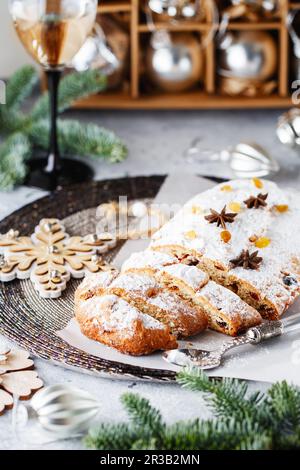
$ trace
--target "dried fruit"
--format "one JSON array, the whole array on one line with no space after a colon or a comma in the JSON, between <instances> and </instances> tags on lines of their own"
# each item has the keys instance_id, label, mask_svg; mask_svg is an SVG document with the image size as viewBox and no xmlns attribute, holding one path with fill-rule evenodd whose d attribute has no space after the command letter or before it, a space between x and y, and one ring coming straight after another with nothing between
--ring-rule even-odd
<instances>
[{"instance_id":1,"label":"dried fruit","mask_svg":"<svg viewBox=\"0 0 300 470\"><path fill-rule=\"evenodd\" d=\"M225 230L221 232L220 235L221 238L224 243L228 243L231 239L231 233L229 231Z\"/></svg>"},{"instance_id":2,"label":"dried fruit","mask_svg":"<svg viewBox=\"0 0 300 470\"><path fill-rule=\"evenodd\" d=\"M288 211L289 207L288 205L284 204L280 205L275 205L275 208L278 212L283 213Z\"/></svg>"},{"instance_id":3,"label":"dried fruit","mask_svg":"<svg viewBox=\"0 0 300 470\"><path fill-rule=\"evenodd\" d=\"M252 243L256 242L258 238L257 235L253 234L255 235L253 235L249 237L249 241Z\"/></svg>"},{"instance_id":4,"label":"dried fruit","mask_svg":"<svg viewBox=\"0 0 300 470\"><path fill-rule=\"evenodd\" d=\"M288 286L293 286L298 285L297 279L294 277L290 275L288 275L283 277L283 283Z\"/></svg>"},{"instance_id":5,"label":"dried fruit","mask_svg":"<svg viewBox=\"0 0 300 470\"><path fill-rule=\"evenodd\" d=\"M228 206L228 208L232 211L236 213L240 212L241 208L241 207L240 203L236 202L230 202Z\"/></svg>"},{"instance_id":6,"label":"dried fruit","mask_svg":"<svg viewBox=\"0 0 300 470\"><path fill-rule=\"evenodd\" d=\"M221 187L221 191L231 192L233 188L231 187L233 186L228 185L224 185Z\"/></svg>"},{"instance_id":7,"label":"dried fruit","mask_svg":"<svg viewBox=\"0 0 300 470\"><path fill-rule=\"evenodd\" d=\"M263 182L258 178L254 178L256 177L252 178L252 182L256 188L260 189L263 188Z\"/></svg>"},{"instance_id":8,"label":"dried fruit","mask_svg":"<svg viewBox=\"0 0 300 470\"><path fill-rule=\"evenodd\" d=\"M192 214L201 214L203 211L203 209L199 206L192 206L191 210Z\"/></svg>"},{"instance_id":9,"label":"dried fruit","mask_svg":"<svg viewBox=\"0 0 300 470\"><path fill-rule=\"evenodd\" d=\"M269 238L265 237L260 237L260 239L259 237L255 243L255 246L258 248L264 248L268 246L270 244L271 240Z\"/></svg>"},{"instance_id":10,"label":"dried fruit","mask_svg":"<svg viewBox=\"0 0 300 470\"><path fill-rule=\"evenodd\" d=\"M186 238L191 239L191 240L196 238L197 237L197 233L193 230L191 230L187 232L186 231L185 236Z\"/></svg>"}]
</instances>

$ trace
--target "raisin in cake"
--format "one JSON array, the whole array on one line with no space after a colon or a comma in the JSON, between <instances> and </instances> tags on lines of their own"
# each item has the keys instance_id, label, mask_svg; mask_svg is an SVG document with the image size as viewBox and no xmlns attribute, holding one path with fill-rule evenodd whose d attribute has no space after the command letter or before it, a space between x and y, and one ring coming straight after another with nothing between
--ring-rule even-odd
<instances>
[{"instance_id":1,"label":"raisin in cake","mask_svg":"<svg viewBox=\"0 0 300 470\"><path fill-rule=\"evenodd\" d=\"M258 310L264 318L277 320L300 293L300 195L293 191L282 191L275 183L254 178L250 180L235 180L217 186L194 197L166 224L154 235L150 248L175 256L180 260L192 257L198 260L198 267L207 273L215 282L229 288L249 304Z\"/></svg>"},{"instance_id":2,"label":"raisin in cake","mask_svg":"<svg viewBox=\"0 0 300 470\"><path fill-rule=\"evenodd\" d=\"M121 270L126 273L139 272L142 274L151 272L159 283L161 285L170 292L174 293L195 308L200 308L201 311L206 313L210 328L229 334L234 336L250 327L257 325L262 321L260 314L254 309L243 301L234 293L210 280L208 274L193 265L194 260L190 258L185 258L184 263L180 263L176 257L166 253L149 250L132 254L124 263Z\"/></svg>"}]
</instances>

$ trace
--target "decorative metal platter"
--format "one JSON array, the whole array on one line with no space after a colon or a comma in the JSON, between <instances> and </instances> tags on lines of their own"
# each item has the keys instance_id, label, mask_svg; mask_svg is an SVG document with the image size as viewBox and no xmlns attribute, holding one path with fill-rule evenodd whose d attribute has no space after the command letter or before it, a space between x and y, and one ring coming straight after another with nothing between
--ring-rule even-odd
<instances>
[{"instance_id":1,"label":"decorative metal platter","mask_svg":"<svg viewBox=\"0 0 300 470\"><path fill-rule=\"evenodd\" d=\"M86 353L71 346L56 335L57 331L62 329L66 326L73 315L73 295L79 281L72 279L67 288L59 299L53 300L40 298L30 282L16 280L10 283L0 283L0 333L27 350L37 357L54 362L65 367L74 367L86 372L108 376L165 381L173 381L175 377L175 372L166 370L138 366L100 358ZM68 233L84 235L94 232L95 226L95 214L96 208L99 204L116 199L121 195L125 195L130 199L151 199L155 197L166 176L150 176L118 179L87 183L83 186L79 185L59 190L50 195L30 204L15 212L0 222L0 233L5 233L12 228L19 230L21 235L30 235L41 218L58 218L62 220ZM111 257L115 255L120 246L108 254Z\"/></svg>"}]
</instances>

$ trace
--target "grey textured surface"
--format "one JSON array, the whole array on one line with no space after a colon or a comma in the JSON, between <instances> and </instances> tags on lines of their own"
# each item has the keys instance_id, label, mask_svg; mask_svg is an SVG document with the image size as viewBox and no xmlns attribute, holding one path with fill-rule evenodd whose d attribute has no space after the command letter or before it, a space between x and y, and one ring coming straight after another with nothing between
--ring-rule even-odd
<instances>
[{"instance_id":1,"label":"grey textured surface","mask_svg":"<svg viewBox=\"0 0 300 470\"><path fill-rule=\"evenodd\" d=\"M113 130L128 143L129 157L124 163L111 166L104 162L93 162L98 179L132 175L168 173L181 168L204 175L231 177L230 173L218 165L188 165L184 162L183 153L194 138L200 137L203 149L220 150L243 140L256 142L263 146L278 159L282 167L281 172L275 179L282 184L298 188L300 180L300 155L293 151L285 148L278 142L275 133L276 121L281 111L265 111L163 112L103 112L96 111L85 113L72 113L72 117L77 117L83 120L96 122ZM36 365L38 372L47 385L66 382L90 391L101 399L104 407L99 419L106 421L126 419L119 401L120 394L129 389L138 392L151 399L152 403L163 409L164 418L169 421L191 418L195 416L208 416L208 411L199 395L182 389L176 385L169 385L138 383L101 379L68 370L37 360ZM11 193L0 193L0 218L43 194L39 191L23 187ZM0 449L9 449L24 448L24 444L20 443L13 435L11 425L11 412L7 412L4 416L0 417ZM53 443L46 447L61 449L79 449L82 445L80 440ZM264 388L265 384L252 383L251 388Z\"/></svg>"}]
</instances>

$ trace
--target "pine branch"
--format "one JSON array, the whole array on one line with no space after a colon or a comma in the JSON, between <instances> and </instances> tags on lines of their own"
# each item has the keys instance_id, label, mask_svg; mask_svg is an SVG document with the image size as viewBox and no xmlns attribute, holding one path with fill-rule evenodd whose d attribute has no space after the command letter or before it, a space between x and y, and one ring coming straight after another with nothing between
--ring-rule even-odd
<instances>
[{"instance_id":1,"label":"pine branch","mask_svg":"<svg viewBox=\"0 0 300 470\"><path fill-rule=\"evenodd\" d=\"M294 442L295 439L299 444L300 432L300 390L293 386L289 386L285 380L283 382L274 384L267 393L267 405L268 403L270 417L268 425L273 427L275 435L275 439L278 441L278 445L285 447L288 442Z\"/></svg>"},{"instance_id":2,"label":"pine branch","mask_svg":"<svg viewBox=\"0 0 300 470\"><path fill-rule=\"evenodd\" d=\"M258 393L248 394L246 382L224 379L219 381L209 379L205 374L194 369L190 369L181 372L178 377L178 381L184 386L196 391L204 392L204 397L208 404L214 408L216 419L204 421L197 419L185 422L178 422L170 426L165 424L159 411L152 407L149 401L136 395L127 394L121 398L129 414L130 423L113 426L103 426L94 432L92 440L89 435L87 443L91 448L133 450L133 449L174 450L247 450L292 449L300 449L300 390L284 382L274 385L266 394ZM245 411L240 410L245 406Z\"/></svg>"},{"instance_id":3,"label":"pine branch","mask_svg":"<svg viewBox=\"0 0 300 470\"><path fill-rule=\"evenodd\" d=\"M10 189L15 185L23 182L26 175L26 166L25 161L32 148L37 147L48 151L49 134L48 103L48 93L44 94L37 102L31 113L23 114L19 108L23 101L30 93L37 79L37 75L32 67L27 67L22 68L11 77L7 86L7 104L0 106L0 135L8 139L5 145L1 145L0 156L0 189ZM119 162L127 156L127 148L119 138L112 132L106 130L94 124L86 124L82 125L78 122L73 120L59 120L59 142L61 146L61 153L67 155L90 156L94 158L105 158L111 162ZM89 71L87 72L70 74L62 80L59 93L59 108L62 112L76 100L103 90L107 80L97 71Z\"/></svg>"},{"instance_id":4,"label":"pine branch","mask_svg":"<svg viewBox=\"0 0 300 470\"><path fill-rule=\"evenodd\" d=\"M162 420L162 417L159 411L151 406L150 402L144 398L140 397L136 394L129 393L122 395L121 400L127 411L132 424L133 428L136 432L141 434L146 437L158 442L161 440L165 430L165 425Z\"/></svg>"},{"instance_id":5,"label":"pine branch","mask_svg":"<svg viewBox=\"0 0 300 470\"><path fill-rule=\"evenodd\" d=\"M23 102L31 93L35 84L37 83L38 77L36 70L31 66L26 65L14 73L7 83L6 92L6 107L10 109L10 111L18 109Z\"/></svg>"},{"instance_id":6,"label":"pine branch","mask_svg":"<svg viewBox=\"0 0 300 470\"><path fill-rule=\"evenodd\" d=\"M14 185L23 182L26 175L26 160L29 156L31 148L28 138L22 134L15 134L10 137L5 143L0 146L0 190L12 190Z\"/></svg>"},{"instance_id":7,"label":"pine branch","mask_svg":"<svg viewBox=\"0 0 300 470\"><path fill-rule=\"evenodd\" d=\"M93 428L85 438L84 443L86 447L91 449L108 450L126 450L130 449L137 438L136 434L130 429L128 425L124 424L112 425L107 425L103 424L95 428Z\"/></svg>"},{"instance_id":8,"label":"pine branch","mask_svg":"<svg viewBox=\"0 0 300 470\"><path fill-rule=\"evenodd\" d=\"M58 104L58 109L60 113L64 111L71 106L72 106L75 101L100 92L104 90L106 85L106 77L95 70L89 70L89 71L78 73L73 73L66 76L62 79L59 87ZM37 102L33 108L31 115L32 120L35 120L43 118L49 114L49 97L48 92L45 92L41 98Z\"/></svg>"},{"instance_id":9,"label":"pine branch","mask_svg":"<svg viewBox=\"0 0 300 470\"><path fill-rule=\"evenodd\" d=\"M123 161L127 154L127 149L120 139L118 139L114 133L91 123L87 124L81 124L73 120L64 120L58 119L59 146L62 154L68 154L80 156L89 156L95 158L106 158L112 163ZM48 149L49 133L49 122L46 120L42 120L33 123L29 131L30 137L35 145L44 149Z\"/></svg>"},{"instance_id":10,"label":"pine branch","mask_svg":"<svg viewBox=\"0 0 300 470\"><path fill-rule=\"evenodd\" d=\"M256 415L259 403L264 399L262 394L256 393L246 398L248 388L247 383L234 379L230 379L226 378L222 380L215 379L211 379L201 370L197 368L192 368L181 371L178 375L177 380L183 387L187 387L192 390L204 392L206 395L205 397L208 403L213 409L217 417L230 418L234 412L237 419L241 421L247 417Z\"/></svg>"}]
</instances>

